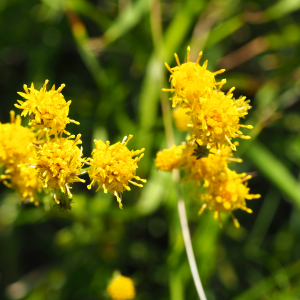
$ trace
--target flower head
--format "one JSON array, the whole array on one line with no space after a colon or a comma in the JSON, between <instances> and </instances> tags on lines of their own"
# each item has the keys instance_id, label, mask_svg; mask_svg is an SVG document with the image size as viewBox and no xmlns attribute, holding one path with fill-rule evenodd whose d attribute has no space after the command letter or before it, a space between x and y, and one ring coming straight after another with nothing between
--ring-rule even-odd
<instances>
[{"instance_id":1,"label":"flower head","mask_svg":"<svg viewBox=\"0 0 300 300\"><path fill-rule=\"evenodd\" d=\"M202 56L202 52L201 51L196 62L196 63L189 61L190 46L187 49L187 63L180 64L177 54L175 56L178 66L171 68L165 63L166 66L170 72L171 89L163 89L163 91L170 91L174 93L173 97L171 99L173 104L171 105L174 107L178 104L185 106L187 105L189 106L196 100L200 97L208 90L215 89L217 85L221 84L221 82L215 82L215 75L222 73L226 70L223 69L213 73L207 70L207 62L206 60L202 66L198 65ZM222 81L223 85L226 81Z\"/></svg>"},{"instance_id":2,"label":"flower head","mask_svg":"<svg viewBox=\"0 0 300 300\"><path fill-rule=\"evenodd\" d=\"M49 135L56 135L64 133L69 134L65 129L66 125L71 122L76 124L80 124L75 121L68 118L69 108L71 101L66 102L61 92L65 86L63 83L56 91L54 84L51 90L47 91L46 86L50 81L46 80L43 86L39 91L35 89L32 82L30 89L25 84L24 87L25 93L19 92L18 94L27 100L23 101L18 100L18 104L14 104L18 108L23 109L21 116L26 116L28 113L30 117L30 125L34 126L35 128L46 129ZM43 129L40 134L42 136L44 133Z\"/></svg>"},{"instance_id":3,"label":"flower head","mask_svg":"<svg viewBox=\"0 0 300 300\"><path fill-rule=\"evenodd\" d=\"M205 97L201 97L198 101L195 101L191 112L191 124L189 125L195 138L200 140L202 145L207 145L208 148L214 147L221 148L229 144L233 150L237 150L231 140L232 138L239 137L245 139L249 139L249 136L244 136L240 130L241 127L245 127L250 129L254 127L250 125L243 125L239 124L240 117L243 117L247 112L245 109L245 103L240 100L237 103L233 98L232 89L226 94L218 90L214 90L206 93Z\"/></svg>"},{"instance_id":4,"label":"flower head","mask_svg":"<svg viewBox=\"0 0 300 300\"><path fill-rule=\"evenodd\" d=\"M219 151L215 148L211 149L207 157L203 157L199 160L193 153L194 149L195 149L192 145L188 145L183 155L185 156L185 161L182 165L182 169L187 170L187 174L184 180L193 180L199 185L203 184L206 188L208 180L213 181L217 180L228 166L231 161L241 162L241 159L236 159L232 158L233 155L230 147L227 147Z\"/></svg>"},{"instance_id":5,"label":"flower head","mask_svg":"<svg viewBox=\"0 0 300 300\"><path fill-rule=\"evenodd\" d=\"M37 170L39 176L43 183L43 187L47 189L54 189L55 193L54 198L59 205L59 201L56 196L56 189L60 189L63 193L67 193L71 198L72 196L70 189L69 184L75 182L85 182L85 180L79 178L80 173L85 161L82 157L82 146L80 150L77 144L81 144L80 133L75 139L74 135L64 138L60 137L49 140L45 143L37 148L37 152L35 157L29 159L30 163L21 165L21 169L29 169L33 168Z\"/></svg>"},{"instance_id":6,"label":"flower head","mask_svg":"<svg viewBox=\"0 0 300 300\"><path fill-rule=\"evenodd\" d=\"M231 212L237 209L241 209L249 213L253 213L251 209L247 208L245 199L249 200L261 197L258 195L249 194L249 190L250 190L245 182L251 178L251 176L245 173L239 174L227 168L220 173L217 180L208 181L207 186L207 191L204 195L200 195L200 199L204 202L204 204L199 212L200 215L206 207L207 205L210 210L214 210L215 218L219 218L221 223L220 213L225 212ZM239 227L239 224L232 214L233 219L236 227Z\"/></svg>"},{"instance_id":7,"label":"flower head","mask_svg":"<svg viewBox=\"0 0 300 300\"><path fill-rule=\"evenodd\" d=\"M23 201L27 199L31 202L35 202L34 201L36 197L36 191L40 192L42 188L42 181L39 179L37 171L34 169L26 169L15 166L6 169L5 174L0 175L0 181L2 180L5 185L10 188L15 188L18 193L21 197Z\"/></svg>"},{"instance_id":8,"label":"flower head","mask_svg":"<svg viewBox=\"0 0 300 300\"><path fill-rule=\"evenodd\" d=\"M176 127L181 131L186 131L189 129L187 125L191 123L191 119L188 113L190 112L190 109L188 108L184 108L180 106L178 106L173 112L173 116L175 123Z\"/></svg>"},{"instance_id":9,"label":"flower head","mask_svg":"<svg viewBox=\"0 0 300 300\"><path fill-rule=\"evenodd\" d=\"M2 124L0 122L0 165L8 167L15 165L24 161L24 159L30 156L32 151L27 148L27 146L35 141L36 137L35 133L30 129L26 127L21 126L21 119L19 115L15 116L14 110L10 112L11 118L10 123Z\"/></svg>"},{"instance_id":10,"label":"flower head","mask_svg":"<svg viewBox=\"0 0 300 300\"><path fill-rule=\"evenodd\" d=\"M186 147L186 145L182 145L178 146L173 145L171 149L165 149L157 153L156 159L155 162L155 166L161 170L166 171L171 171L175 168L181 167L181 163L183 151Z\"/></svg>"},{"instance_id":11,"label":"flower head","mask_svg":"<svg viewBox=\"0 0 300 300\"><path fill-rule=\"evenodd\" d=\"M142 187L142 185L131 180L134 179L141 181L145 183L147 181L135 175L138 167L137 163L142 158L144 154L141 154L139 157L133 158L143 152L145 149L130 151L127 147L127 143L133 137L130 134L126 142L127 136L122 141L112 145L111 146L109 141L105 142L94 140L96 148L92 153L92 158L88 159L92 169L88 172L89 176L92 181L88 188L91 189L91 187L97 183L98 187L96 191L103 189L106 194L108 190L115 195L119 204L119 206L122 210L121 195L125 188L128 192L130 190L129 183Z\"/></svg>"},{"instance_id":12,"label":"flower head","mask_svg":"<svg viewBox=\"0 0 300 300\"><path fill-rule=\"evenodd\" d=\"M129 300L134 299L135 295L135 288L133 284L133 282L129 277L125 277L125 276L120 275L115 278L112 281L107 288L107 291L113 300Z\"/></svg>"}]
</instances>

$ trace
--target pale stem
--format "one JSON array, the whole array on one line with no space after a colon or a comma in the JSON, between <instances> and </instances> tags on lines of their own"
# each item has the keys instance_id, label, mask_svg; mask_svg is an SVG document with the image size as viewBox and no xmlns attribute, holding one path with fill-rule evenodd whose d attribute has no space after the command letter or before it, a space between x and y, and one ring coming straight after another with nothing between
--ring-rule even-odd
<instances>
[{"instance_id":1,"label":"pale stem","mask_svg":"<svg viewBox=\"0 0 300 300\"><path fill-rule=\"evenodd\" d=\"M196 263L194 254L192 246L190 234L188 224L184 202L181 198L178 202L178 208L181 226L182 231L186 250L190 267L193 278L200 300L207 300L206 296L205 295L201 281Z\"/></svg>"}]
</instances>

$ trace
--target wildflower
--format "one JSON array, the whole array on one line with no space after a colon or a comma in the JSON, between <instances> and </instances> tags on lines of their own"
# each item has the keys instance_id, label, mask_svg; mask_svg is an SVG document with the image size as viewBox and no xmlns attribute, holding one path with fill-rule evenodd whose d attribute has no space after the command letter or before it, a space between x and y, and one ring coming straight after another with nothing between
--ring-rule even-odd
<instances>
[{"instance_id":1,"label":"wildflower","mask_svg":"<svg viewBox=\"0 0 300 300\"><path fill-rule=\"evenodd\" d=\"M211 91L207 93L205 98L201 97L198 101L195 101L191 112L191 124L187 125L190 127L195 138L200 140L202 144L207 145L207 148L216 147L219 149L229 144L233 150L237 149L231 141L232 138L239 137L245 139L250 139L250 136L244 136L240 130L241 126L250 129L254 128L250 125L243 125L239 124L240 117L242 117L247 113L245 105L246 102L242 102L242 98L237 102L232 98L233 96L232 92L234 88L233 88L226 94L218 90Z\"/></svg>"},{"instance_id":2,"label":"wildflower","mask_svg":"<svg viewBox=\"0 0 300 300\"><path fill-rule=\"evenodd\" d=\"M238 174L234 171L227 168L226 170L222 171L219 175L217 180L213 180L207 183L207 192L200 196L200 200L204 202L202 207L199 212L200 215L208 205L209 210L214 210L214 215L215 219L219 218L219 222L221 223L220 213L225 212L230 212L235 225L238 229L239 224L232 212L237 209L241 209L249 213L253 213L251 209L247 208L245 199L250 200L260 198L260 195L249 194L249 189L247 185L246 181L250 179L252 175L246 175L246 173Z\"/></svg>"},{"instance_id":3,"label":"wildflower","mask_svg":"<svg viewBox=\"0 0 300 300\"><path fill-rule=\"evenodd\" d=\"M33 169L22 169L16 166L6 169L4 174L0 175L0 181L2 180L7 187L16 189L16 190L21 197L24 202L28 198L30 202L34 202L36 198L36 191L40 192L42 187L42 183L38 176L37 171Z\"/></svg>"},{"instance_id":4,"label":"wildflower","mask_svg":"<svg viewBox=\"0 0 300 300\"><path fill-rule=\"evenodd\" d=\"M155 164L155 166L161 170L166 171L171 171L175 168L178 168L181 164L183 149L185 149L186 145L182 145L178 146L173 145L171 149L165 149L157 153Z\"/></svg>"},{"instance_id":5,"label":"wildflower","mask_svg":"<svg viewBox=\"0 0 300 300\"><path fill-rule=\"evenodd\" d=\"M89 158L91 169L88 173L92 181L88 188L89 189L97 183L98 187L96 191L103 189L106 194L108 190L115 195L119 204L119 206L122 210L121 194L125 189L130 191L129 183L140 187L144 186L131 180L134 178L145 183L147 181L135 175L138 167L137 163L142 158L144 154L142 154L138 157L134 158L133 157L142 153L145 149L130 151L127 147L127 143L133 136L130 134L126 142L127 137L125 136L122 142L111 145L109 141L105 142L94 140L96 148L92 153L93 158Z\"/></svg>"},{"instance_id":6,"label":"wildflower","mask_svg":"<svg viewBox=\"0 0 300 300\"><path fill-rule=\"evenodd\" d=\"M190 112L190 109L188 108L184 108L180 106L173 111L173 116L175 123L176 127L181 131L186 131L189 129L187 125L191 123L191 119L188 113Z\"/></svg>"},{"instance_id":7,"label":"wildflower","mask_svg":"<svg viewBox=\"0 0 300 300\"><path fill-rule=\"evenodd\" d=\"M170 68L166 62L165 64L170 72L171 89L163 89L163 91L170 91L174 93L173 97L169 100L172 100L172 106L174 107L178 104L184 107L187 106L191 108L191 106L195 100L202 96L209 90L215 89L217 85L223 84L227 81L223 80L220 82L215 82L215 75L222 73L226 70L223 69L213 73L207 70L207 62L206 60L202 66L198 65L202 56L202 52L201 51L196 62L196 63L189 61L190 46L187 49L187 62L182 64L181 65L176 52L175 57L178 67Z\"/></svg>"},{"instance_id":8,"label":"wildflower","mask_svg":"<svg viewBox=\"0 0 300 300\"><path fill-rule=\"evenodd\" d=\"M12 165L20 163L24 161L24 157L28 157L31 153L31 150L28 150L27 146L35 141L36 137L35 133L30 129L26 127L21 126L21 119L19 115L15 116L15 112L11 110L10 115L11 118L10 123L2 124L0 122L0 166L10 167Z\"/></svg>"},{"instance_id":9,"label":"wildflower","mask_svg":"<svg viewBox=\"0 0 300 300\"><path fill-rule=\"evenodd\" d=\"M112 281L107 288L107 291L113 300L129 300L134 299L135 295L135 288L133 284L133 282L129 277L125 277L125 276L120 275L115 278Z\"/></svg>"},{"instance_id":10,"label":"wildflower","mask_svg":"<svg viewBox=\"0 0 300 300\"><path fill-rule=\"evenodd\" d=\"M63 83L56 91L54 84L51 90L47 91L46 86L50 81L46 80L43 86L40 90L35 90L33 82L29 89L25 84L24 87L25 93L19 92L18 94L27 100L23 101L18 100L18 104L14 104L18 108L23 109L21 116L26 116L28 113L30 117L30 123L28 123L36 128L45 129L48 131L48 135L56 135L64 133L69 135L70 133L65 130L66 125L71 122L76 124L80 124L75 121L68 118L69 108L71 101L66 102L61 92L65 86ZM39 137L41 137L45 132L42 130Z\"/></svg>"},{"instance_id":11,"label":"wildflower","mask_svg":"<svg viewBox=\"0 0 300 300\"><path fill-rule=\"evenodd\" d=\"M54 189L54 198L57 204L59 204L59 200L56 196L56 189L60 189L62 193L67 193L70 198L72 197L70 190L69 184L75 182L85 182L85 180L79 178L80 173L85 161L82 157L82 146L80 150L77 144L81 144L80 135L79 133L75 139L74 135L64 138L60 137L49 140L38 147L32 144L31 146L37 148L37 152L35 157L29 159L30 164L23 164L19 166L23 169L29 169L33 168L37 170L39 176L43 183L43 187L47 189Z\"/></svg>"},{"instance_id":12,"label":"wildflower","mask_svg":"<svg viewBox=\"0 0 300 300\"><path fill-rule=\"evenodd\" d=\"M233 158L231 157L233 156L231 148L227 147L219 151L215 148L211 149L207 157L203 157L199 160L193 153L195 148L189 144L184 153L185 161L182 165L182 170L188 170L184 180L194 180L197 185L202 185L206 188L208 180L213 181L217 180L220 175L228 166L231 161L241 162L241 159Z\"/></svg>"}]
</instances>

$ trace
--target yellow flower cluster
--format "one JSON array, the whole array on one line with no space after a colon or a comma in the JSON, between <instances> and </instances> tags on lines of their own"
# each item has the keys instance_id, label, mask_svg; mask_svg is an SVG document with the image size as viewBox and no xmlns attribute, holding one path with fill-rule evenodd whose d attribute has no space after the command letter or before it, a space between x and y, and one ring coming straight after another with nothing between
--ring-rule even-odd
<instances>
[{"instance_id":1,"label":"yellow flower cluster","mask_svg":"<svg viewBox=\"0 0 300 300\"><path fill-rule=\"evenodd\" d=\"M25 116L29 113L30 121L29 125L30 125L38 129L38 128L43 129L40 134L42 136L46 130L49 135L55 135L65 133L69 135L70 133L65 130L66 125L71 122L76 124L80 124L75 121L68 118L69 108L71 101L66 102L61 92L65 85L63 84L55 91L55 85L53 85L51 90L47 91L46 87L49 81L47 79L43 86L40 90L35 90L33 82L29 89L26 84L24 87L25 93L21 92L18 92L19 95L23 97L26 101L17 100L19 104L15 104L16 107L23 110L20 116Z\"/></svg>"},{"instance_id":2,"label":"yellow flower cluster","mask_svg":"<svg viewBox=\"0 0 300 300\"><path fill-rule=\"evenodd\" d=\"M144 186L131 180L135 179L145 183L147 181L137 176L136 177L137 163L145 155L142 153L145 149L130 151L127 147L127 143L133 136L129 134L128 141L126 135L122 141L112 145L111 146L109 140L105 143L99 139L99 141L95 140L96 149L93 150L92 155L93 157L88 159L92 169L88 173L92 181L88 188L90 189L96 182L98 185L97 191L103 189L106 194L108 190L116 196L120 208L122 209L122 193L125 189L130 191L129 183L140 187ZM133 157L142 154L138 157L134 158Z\"/></svg>"},{"instance_id":3,"label":"yellow flower cluster","mask_svg":"<svg viewBox=\"0 0 300 300\"><path fill-rule=\"evenodd\" d=\"M178 57L175 53L177 67L171 68L165 64L171 74L170 78L171 88L162 90L174 93L171 99L173 107L178 107L173 114L178 129L190 128L190 135L185 145L175 146L157 153L156 162L156 167L165 171L172 171L175 167L187 171L184 180L192 180L199 186L206 188L206 193L198 197L204 203L199 212L201 214L206 207L215 211L215 217L220 219L220 213L230 211L235 225L239 228L239 223L232 214L233 210L240 209L252 212L246 205L246 200L255 199L261 196L249 194L247 180L252 177L245 174L239 174L229 169L228 165L232 161L240 162L242 160L233 158L232 150L236 150L237 142L231 142L236 136L247 140L250 136L244 136L240 130L241 126L250 129L252 125L243 125L239 124L241 118L245 117L251 107L244 96L234 100L232 87L226 94L220 90L226 82L225 78L217 83L214 76L226 70L220 70L214 73L207 70L207 60L201 67L199 63L203 53L200 53L195 64L189 61L190 46L187 50L187 63L180 64Z\"/></svg>"},{"instance_id":4,"label":"yellow flower cluster","mask_svg":"<svg viewBox=\"0 0 300 300\"><path fill-rule=\"evenodd\" d=\"M236 227L239 227L239 224L237 220L233 215L232 211L237 209L241 209L249 213L252 213L252 210L246 207L245 199L250 200L260 198L260 195L249 194L249 189L246 182L247 180L251 179L251 175L246 175L246 173L238 174L236 172L226 168L219 175L217 180L207 181L207 190L206 194L201 195L200 198L204 203L202 207L199 212L200 215L207 206L209 209L215 211L214 216L215 218L219 218L221 224L220 213L223 212L230 212Z\"/></svg>"},{"instance_id":5,"label":"yellow flower cluster","mask_svg":"<svg viewBox=\"0 0 300 300\"><path fill-rule=\"evenodd\" d=\"M187 49L187 63L180 64L179 59L175 53L175 56L178 66L171 68L166 64L167 67L171 74L170 79L171 85L171 89L164 89L162 90L174 93L171 99L174 107L178 105L186 109L186 114L190 116L191 122L187 125L191 130L191 135L194 140L200 141L200 144L209 148L216 147L218 150L228 144L235 150L235 146L231 142L232 138L238 137L246 139L251 138L248 136L244 136L240 130L240 127L245 127L251 129L251 125L247 126L239 124L240 118L245 116L250 107L244 97L237 100L233 98L232 89L226 94L221 91L222 86L226 83L225 79L216 83L215 76L226 71L223 69L213 73L207 70L207 60L202 66L198 65L202 56L202 51L199 55L196 63L190 62L189 59L190 46Z\"/></svg>"},{"instance_id":6,"label":"yellow flower cluster","mask_svg":"<svg viewBox=\"0 0 300 300\"><path fill-rule=\"evenodd\" d=\"M157 153L156 161L155 162L155 166L161 170L166 171L171 171L175 168L177 168L181 165L182 153L186 146L185 145L177 146L173 145L171 149L165 149L160 152Z\"/></svg>"},{"instance_id":7,"label":"yellow flower cluster","mask_svg":"<svg viewBox=\"0 0 300 300\"><path fill-rule=\"evenodd\" d=\"M123 208L121 202L123 190L130 190L129 183L142 187L142 185L133 181L133 179L145 182L147 181L136 175L137 164L144 154L140 154L146 149L131 151L126 146L132 135L113 145L108 142L95 141L96 147L92 153L92 158L83 158L83 148L79 147L81 135L71 135L66 130L66 126L69 122L80 124L68 117L71 101L66 102L61 92L65 85L62 85L56 90L54 85L51 90L47 91L47 79L40 90L35 90L33 83L29 89L24 85L25 93L18 93L26 100L22 101L18 100L16 107L22 109L22 116L29 115L31 128L21 127L21 117L19 116L15 119L14 112L11 112L11 124L0 124L0 166L6 167L5 173L0 175L0 179L9 187L17 189L24 200L28 197L32 202L36 191L41 191L42 187L47 190L53 190L55 203L62 209L70 209L71 200L66 197L72 198L71 187L72 182L86 182L78 176L88 172L91 180L90 189L96 182L99 186L97 190L104 189L105 194L109 191L116 196L119 203L119 207ZM86 170L82 169L85 164L91 165ZM66 133L69 137L62 137Z\"/></svg>"},{"instance_id":8,"label":"yellow flower cluster","mask_svg":"<svg viewBox=\"0 0 300 300\"><path fill-rule=\"evenodd\" d=\"M128 277L122 276L123 275L118 275L118 276L114 278L107 288L107 291L113 300L130 300L135 298L135 288L132 280Z\"/></svg>"},{"instance_id":9,"label":"yellow flower cluster","mask_svg":"<svg viewBox=\"0 0 300 300\"><path fill-rule=\"evenodd\" d=\"M41 191L42 183L38 178L35 170L25 171L21 170L18 166L20 164L28 163L30 157L35 155L35 149L30 149L27 147L30 143L34 143L36 140L36 134L30 129L21 125L21 119L19 115L15 117L15 111L10 112L11 119L10 123L4 124L0 124L0 166L6 167L5 173L0 176L0 180L2 180L5 185L11 188L15 188L24 202L28 198L32 203L34 200L36 191Z\"/></svg>"},{"instance_id":10,"label":"yellow flower cluster","mask_svg":"<svg viewBox=\"0 0 300 300\"><path fill-rule=\"evenodd\" d=\"M23 110L21 115L25 116L29 113L30 121L29 125L38 131L39 142L28 145L30 149L35 150L35 154L30 157L28 162L19 165L22 172L27 173L35 171L39 179L43 184L43 189L54 189L54 199L58 205L60 202L56 193L56 189L60 189L62 193L67 193L69 197L72 197L70 184L74 182L85 182L85 180L79 178L80 173L85 161L82 157L82 147L80 150L77 144L81 144L80 134L76 137L73 135L67 138L63 138L62 133L69 134L65 129L66 125L71 122L78 124L79 123L68 118L69 108L71 101L66 102L63 95L60 93L64 85L56 90L54 85L50 91L45 90L49 80L46 80L44 86L39 90L35 90L33 83L29 89L25 84L24 89L26 93L18 93L27 101L22 101L18 100L19 104L14 105ZM47 139L41 139L45 133Z\"/></svg>"},{"instance_id":11,"label":"yellow flower cluster","mask_svg":"<svg viewBox=\"0 0 300 300\"><path fill-rule=\"evenodd\" d=\"M80 134L76 137L73 135L66 138L56 137L47 141L42 145L37 148L37 152L35 157L29 159L31 165L22 165L20 169L25 170L29 168L34 168L36 169L45 189L54 189L54 198L57 204L60 204L56 194L56 189L60 189L62 193L67 193L70 198L72 197L70 190L69 184L75 182L85 182L85 180L79 178L80 173L85 161L82 157L82 147L80 151L77 145L81 143ZM32 143L31 147L36 147Z\"/></svg>"}]
</instances>

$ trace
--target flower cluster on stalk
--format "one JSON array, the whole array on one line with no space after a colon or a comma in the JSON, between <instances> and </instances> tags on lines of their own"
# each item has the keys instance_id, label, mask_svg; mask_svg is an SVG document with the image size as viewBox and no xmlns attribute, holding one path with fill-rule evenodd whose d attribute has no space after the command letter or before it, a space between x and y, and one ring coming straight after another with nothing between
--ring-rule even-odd
<instances>
[{"instance_id":1,"label":"flower cluster on stalk","mask_svg":"<svg viewBox=\"0 0 300 300\"><path fill-rule=\"evenodd\" d=\"M83 158L83 152L81 134L71 135L66 129L66 124L73 123L79 125L79 122L68 118L71 101L66 101L61 92L66 85L62 84L57 90L54 84L51 90L47 90L48 79L38 91L32 83L29 88L24 84L24 92L17 93L24 98L14 105L22 111L21 116L29 115L29 124L31 128L21 126L21 117L15 117L15 113L11 111L11 122L7 124L0 124L0 167L6 167L4 174L0 175L0 179L6 185L17 190L24 201L28 199L38 205L37 194L42 188L53 191L55 203L62 209L70 209L71 200L66 199L72 197L71 189L74 182L86 182L80 176L88 171L89 176L92 181L88 188L98 183L99 189L103 188L105 192L109 191L117 197L121 209L122 207L121 196L124 189L131 190L127 184L131 183L140 187L143 186L131 180L135 179L144 182L147 182L136 175L137 164L143 155L133 158L145 150L130 151L127 147L126 137L122 142L109 146L110 142L95 141L96 147L93 151L93 158ZM88 169L83 169L85 164L89 165ZM132 138L130 134L128 141Z\"/></svg>"},{"instance_id":2,"label":"flower cluster on stalk","mask_svg":"<svg viewBox=\"0 0 300 300\"><path fill-rule=\"evenodd\" d=\"M189 130L189 135L186 141L182 145L163 150L156 155L156 167L165 171L171 171L176 168L180 168L186 172L184 180L192 180L199 186L206 188L206 193L198 196L203 203L199 213L200 215L206 207L214 211L214 216L221 222L220 213L230 212L234 221L235 226L240 227L232 212L237 209L242 209L249 213L253 212L246 206L246 201L260 197L260 195L249 194L247 182L252 176L245 174L239 174L229 169L228 165L232 161L240 162L240 159L233 158L232 150L236 150L237 142L233 142L234 138L250 139L250 136L245 135L241 132L241 128L253 129L251 125L240 125L240 120L246 116L251 107L245 97L234 99L232 87L226 94L221 89L226 82L225 78L217 83L215 76L224 72L223 69L213 73L207 70L207 60L201 67L199 63L202 56L202 51L195 63L189 61L190 47L187 47L187 62L181 64L176 53L177 66L173 68L166 64L167 69L171 72L170 79L171 88L166 88L162 90L174 93L170 99L175 110L173 114L176 125L182 130Z\"/></svg>"}]
</instances>

